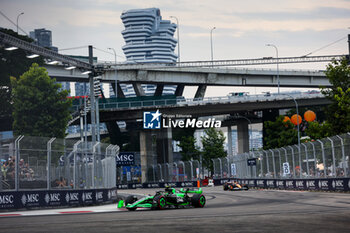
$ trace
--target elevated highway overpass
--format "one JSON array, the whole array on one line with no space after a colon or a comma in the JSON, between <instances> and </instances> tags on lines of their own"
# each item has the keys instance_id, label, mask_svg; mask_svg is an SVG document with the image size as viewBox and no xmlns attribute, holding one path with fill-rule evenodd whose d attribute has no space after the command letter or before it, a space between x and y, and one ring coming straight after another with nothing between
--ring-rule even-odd
<instances>
[{"instance_id":1,"label":"elevated highway overpass","mask_svg":"<svg viewBox=\"0 0 350 233\"><path fill-rule=\"evenodd\" d=\"M239 96L213 97L201 99L187 99L181 98L173 99L151 100L115 103L111 102L107 103L100 103L100 118L101 122L114 121L130 121L138 119L142 119L144 111L151 111L159 109L161 113L169 115L181 114L186 115L192 115L192 117L214 116L217 115L230 114L249 111L261 111L269 109L278 109L295 108L294 97L300 107L323 105L327 105L331 102L321 94L317 93L291 93L287 94L255 95Z\"/></svg>"},{"instance_id":2,"label":"elevated highway overpass","mask_svg":"<svg viewBox=\"0 0 350 233\"><path fill-rule=\"evenodd\" d=\"M120 83L142 83L177 85L181 84L195 86L200 85L223 86L261 86L266 87L277 86L277 71L273 69L236 68L212 68L192 67L156 68L151 68L143 69L130 67L122 69L107 70L101 77L101 82L113 83L117 81ZM280 87L304 87L317 88L321 86L331 86L323 71L289 70L279 70ZM88 75L83 75L80 70L76 69L70 70L65 70L63 66L46 65L47 70L50 77L54 77L58 81L83 82L88 82Z\"/></svg>"}]
</instances>

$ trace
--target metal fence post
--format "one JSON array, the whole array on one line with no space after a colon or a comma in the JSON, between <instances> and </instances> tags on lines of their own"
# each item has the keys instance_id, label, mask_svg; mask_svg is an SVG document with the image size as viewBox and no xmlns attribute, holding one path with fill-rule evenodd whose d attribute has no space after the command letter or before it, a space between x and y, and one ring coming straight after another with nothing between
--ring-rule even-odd
<instances>
[{"instance_id":1,"label":"metal fence post","mask_svg":"<svg viewBox=\"0 0 350 233\"><path fill-rule=\"evenodd\" d=\"M336 136L340 139L341 143L342 157L342 164L344 171L344 176L347 176L347 168L346 163L345 152L344 147L343 138L342 138L338 135Z\"/></svg>"},{"instance_id":2,"label":"metal fence post","mask_svg":"<svg viewBox=\"0 0 350 233\"><path fill-rule=\"evenodd\" d=\"M57 138L51 138L47 143L47 190L50 190L51 188L51 148L52 142Z\"/></svg>"},{"instance_id":3,"label":"metal fence post","mask_svg":"<svg viewBox=\"0 0 350 233\"><path fill-rule=\"evenodd\" d=\"M318 173L317 172L317 160L315 147L314 143L310 142L308 142L312 145L313 149L314 163L314 171L316 176L319 177Z\"/></svg>"},{"instance_id":4,"label":"metal fence post","mask_svg":"<svg viewBox=\"0 0 350 233\"><path fill-rule=\"evenodd\" d=\"M327 177L327 169L325 159L324 149L324 145L322 141L318 139L317 141L321 144L322 154L323 163L324 171L324 177Z\"/></svg>"},{"instance_id":5,"label":"metal fence post","mask_svg":"<svg viewBox=\"0 0 350 233\"><path fill-rule=\"evenodd\" d=\"M262 179L263 177L263 164L262 166L263 160L263 154L259 154L260 166L260 175Z\"/></svg>"},{"instance_id":6,"label":"metal fence post","mask_svg":"<svg viewBox=\"0 0 350 233\"><path fill-rule=\"evenodd\" d=\"M76 189L76 179L77 171L76 173L77 166L76 168L77 152L78 146L82 141L79 140L79 141L74 144L73 148L74 154L74 159L73 157L74 161L73 166L74 166L73 171L73 188Z\"/></svg>"},{"instance_id":7,"label":"metal fence post","mask_svg":"<svg viewBox=\"0 0 350 233\"><path fill-rule=\"evenodd\" d=\"M295 178L296 177L295 174L295 163L294 150L292 146L287 146L291 149L292 153L292 158L293 172L293 177Z\"/></svg>"},{"instance_id":8,"label":"metal fence post","mask_svg":"<svg viewBox=\"0 0 350 233\"><path fill-rule=\"evenodd\" d=\"M309 167L309 162L308 155L307 146L303 143L300 144L303 145L305 149L306 159L307 174L307 176L310 176Z\"/></svg>"},{"instance_id":9,"label":"metal fence post","mask_svg":"<svg viewBox=\"0 0 350 233\"><path fill-rule=\"evenodd\" d=\"M269 166L268 154L267 151L264 151L262 152L266 154L266 161L267 169L267 173L266 172L265 177L266 175L267 174L271 175L268 173L270 173Z\"/></svg>"},{"instance_id":10,"label":"metal fence post","mask_svg":"<svg viewBox=\"0 0 350 233\"><path fill-rule=\"evenodd\" d=\"M159 168L160 176L160 181L163 181L162 169L161 164L158 164Z\"/></svg>"},{"instance_id":11,"label":"metal fence post","mask_svg":"<svg viewBox=\"0 0 350 233\"><path fill-rule=\"evenodd\" d=\"M277 149L277 150L279 154L279 168L280 166L279 173L279 177L281 177L282 171L282 166L281 153L279 149L281 148Z\"/></svg>"},{"instance_id":12,"label":"metal fence post","mask_svg":"<svg viewBox=\"0 0 350 233\"><path fill-rule=\"evenodd\" d=\"M97 157L96 154L96 148L100 143L101 142L97 142L93 147L92 156L93 156L92 171L92 187L95 188L96 188L95 185L95 178L96 180L95 174L96 158Z\"/></svg>"},{"instance_id":13,"label":"metal fence post","mask_svg":"<svg viewBox=\"0 0 350 233\"><path fill-rule=\"evenodd\" d=\"M336 170L336 164L335 164L336 162L335 157L334 144L333 140L329 137L326 138L331 142L331 145L332 157L333 163L332 165L334 177L337 177Z\"/></svg>"},{"instance_id":14,"label":"metal fence post","mask_svg":"<svg viewBox=\"0 0 350 233\"><path fill-rule=\"evenodd\" d=\"M185 176L186 174L185 169L185 165L183 161L179 161L179 163L182 163L183 169L183 175L184 175L183 179L185 182Z\"/></svg>"},{"instance_id":15,"label":"metal fence post","mask_svg":"<svg viewBox=\"0 0 350 233\"><path fill-rule=\"evenodd\" d=\"M222 162L220 158L218 158L220 167L220 178L223 178L222 163Z\"/></svg>"},{"instance_id":16,"label":"metal fence post","mask_svg":"<svg viewBox=\"0 0 350 233\"><path fill-rule=\"evenodd\" d=\"M15 190L18 191L19 191L19 164L20 152L20 148L19 144L20 142L24 137L25 136L21 135L15 140L15 154L16 158L15 163ZM1 180L0 182L2 182Z\"/></svg>"},{"instance_id":17,"label":"metal fence post","mask_svg":"<svg viewBox=\"0 0 350 233\"><path fill-rule=\"evenodd\" d=\"M165 163L165 165L167 168L167 180L168 182L172 180L170 180L171 175L170 170L169 163Z\"/></svg>"},{"instance_id":18,"label":"metal fence post","mask_svg":"<svg viewBox=\"0 0 350 233\"><path fill-rule=\"evenodd\" d=\"M178 167L176 163L177 162L172 163L175 165L175 171L176 177L176 181L179 181L179 178Z\"/></svg>"},{"instance_id":19,"label":"metal fence post","mask_svg":"<svg viewBox=\"0 0 350 233\"><path fill-rule=\"evenodd\" d=\"M270 150L272 154L273 167L273 171L274 173L273 177L276 178L276 174L275 163L274 153L272 149L270 149Z\"/></svg>"},{"instance_id":20,"label":"metal fence post","mask_svg":"<svg viewBox=\"0 0 350 233\"><path fill-rule=\"evenodd\" d=\"M194 180L193 179L193 163L191 159L190 161L187 161L190 163L191 173L191 177L190 181Z\"/></svg>"}]
</instances>

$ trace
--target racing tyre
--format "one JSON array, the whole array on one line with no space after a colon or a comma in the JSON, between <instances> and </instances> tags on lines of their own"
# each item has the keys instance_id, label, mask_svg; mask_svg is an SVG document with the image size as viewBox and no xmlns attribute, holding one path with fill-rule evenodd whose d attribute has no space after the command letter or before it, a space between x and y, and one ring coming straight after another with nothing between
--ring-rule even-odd
<instances>
[{"instance_id":1,"label":"racing tyre","mask_svg":"<svg viewBox=\"0 0 350 233\"><path fill-rule=\"evenodd\" d=\"M249 187L246 185L245 185L241 187L243 188L241 189L245 190L249 190Z\"/></svg>"},{"instance_id":2,"label":"racing tyre","mask_svg":"<svg viewBox=\"0 0 350 233\"><path fill-rule=\"evenodd\" d=\"M223 187L223 190L226 190L224 191L228 190L228 185L226 183Z\"/></svg>"},{"instance_id":3,"label":"racing tyre","mask_svg":"<svg viewBox=\"0 0 350 233\"><path fill-rule=\"evenodd\" d=\"M162 210L166 208L166 200L164 196L162 195L158 195L153 198L155 199L153 199L156 205L156 208L160 210Z\"/></svg>"},{"instance_id":4,"label":"racing tyre","mask_svg":"<svg viewBox=\"0 0 350 233\"><path fill-rule=\"evenodd\" d=\"M195 194L191 199L192 205L197 208L203 208L205 206L206 200L205 196L202 194Z\"/></svg>"}]
</instances>

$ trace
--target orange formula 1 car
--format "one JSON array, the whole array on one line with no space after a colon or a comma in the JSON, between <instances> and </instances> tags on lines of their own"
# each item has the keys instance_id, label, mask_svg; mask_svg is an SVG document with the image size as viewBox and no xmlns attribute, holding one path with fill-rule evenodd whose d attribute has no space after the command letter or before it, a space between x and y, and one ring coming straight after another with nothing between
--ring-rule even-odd
<instances>
[{"instance_id":1,"label":"orange formula 1 car","mask_svg":"<svg viewBox=\"0 0 350 233\"><path fill-rule=\"evenodd\" d=\"M230 182L226 182L223 186L223 190L227 191L228 190L234 191L249 190L249 187L247 186L248 185L240 184L236 181L228 181Z\"/></svg>"}]
</instances>

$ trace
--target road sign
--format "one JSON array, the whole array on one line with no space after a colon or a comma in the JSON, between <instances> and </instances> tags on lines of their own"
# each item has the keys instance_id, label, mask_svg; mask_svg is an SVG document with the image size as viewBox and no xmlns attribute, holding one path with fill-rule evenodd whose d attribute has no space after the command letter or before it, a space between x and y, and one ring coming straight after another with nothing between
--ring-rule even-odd
<instances>
[{"instance_id":1,"label":"road sign","mask_svg":"<svg viewBox=\"0 0 350 233\"><path fill-rule=\"evenodd\" d=\"M250 166L256 166L256 159L254 158L252 159L247 159L247 165Z\"/></svg>"},{"instance_id":2,"label":"road sign","mask_svg":"<svg viewBox=\"0 0 350 233\"><path fill-rule=\"evenodd\" d=\"M237 164L233 163L231 165L231 174L232 176L236 176L236 165Z\"/></svg>"},{"instance_id":3,"label":"road sign","mask_svg":"<svg viewBox=\"0 0 350 233\"><path fill-rule=\"evenodd\" d=\"M290 163L287 162L283 163L283 174L284 176L290 174L290 171L289 164Z\"/></svg>"}]
</instances>

